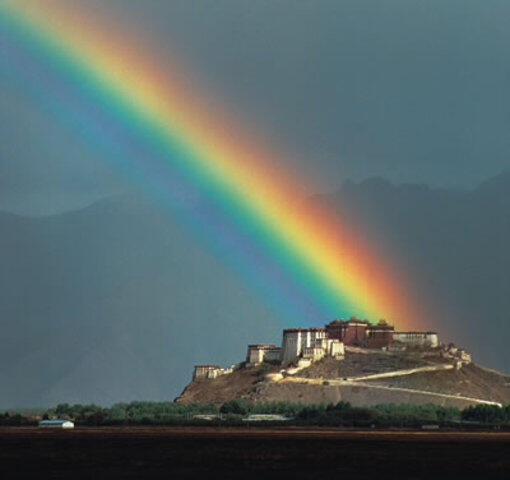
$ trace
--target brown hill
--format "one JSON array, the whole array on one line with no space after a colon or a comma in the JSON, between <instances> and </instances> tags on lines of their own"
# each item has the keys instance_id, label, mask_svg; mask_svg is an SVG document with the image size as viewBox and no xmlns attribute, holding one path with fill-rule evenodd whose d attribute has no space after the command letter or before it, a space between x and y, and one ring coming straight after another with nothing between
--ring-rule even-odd
<instances>
[{"instance_id":1,"label":"brown hill","mask_svg":"<svg viewBox=\"0 0 510 480\"><path fill-rule=\"evenodd\" d=\"M252 402L273 401L289 401L307 403L335 403L342 400L357 406L387 403L407 403L422 404L431 403L462 408L469 405L482 403L510 404L510 377L473 364L464 365L460 369L439 358L423 358L419 355L408 354L402 355L347 353L345 360L323 359L292 375L285 375L276 381L267 377L267 367L262 368L241 369L214 379L198 379L191 382L176 400L180 403L213 403L217 405L234 398L244 398ZM281 367L269 367L269 373L277 373Z\"/></svg>"}]
</instances>

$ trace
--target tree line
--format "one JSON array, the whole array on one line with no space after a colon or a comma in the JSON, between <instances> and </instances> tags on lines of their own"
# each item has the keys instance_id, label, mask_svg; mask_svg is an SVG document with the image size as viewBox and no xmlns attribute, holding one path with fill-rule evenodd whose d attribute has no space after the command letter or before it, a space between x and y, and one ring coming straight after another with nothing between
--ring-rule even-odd
<instances>
[{"instance_id":1,"label":"tree line","mask_svg":"<svg viewBox=\"0 0 510 480\"><path fill-rule=\"evenodd\" d=\"M31 415L26 412L0 414L0 425L35 425L40 418L51 418L70 419L77 425L158 425L205 423L242 424L243 418L255 414L276 414L286 416L292 424L301 424L357 426L381 426L414 427L430 424L442 426L469 425L489 425L510 426L510 405L501 408L495 405L481 405L471 406L461 410L454 407L447 407L431 404L423 405L401 404L382 404L371 407L356 407L347 402L341 402L334 404L310 404L291 402L250 402L244 399L233 399L220 406L209 404L180 404L172 402L154 402L138 401L127 403L117 403L108 408L93 404L86 405L62 403L37 415Z\"/></svg>"}]
</instances>

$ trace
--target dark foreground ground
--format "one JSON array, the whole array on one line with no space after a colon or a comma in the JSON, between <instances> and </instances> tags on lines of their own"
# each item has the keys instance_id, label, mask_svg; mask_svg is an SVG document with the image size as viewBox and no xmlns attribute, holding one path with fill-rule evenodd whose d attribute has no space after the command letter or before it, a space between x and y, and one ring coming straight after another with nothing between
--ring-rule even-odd
<instances>
[{"instance_id":1,"label":"dark foreground ground","mask_svg":"<svg viewBox=\"0 0 510 480\"><path fill-rule=\"evenodd\" d=\"M510 479L510 433L484 432L445 432L347 431L328 429L201 428L197 427L76 428L72 431L52 431L35 428L0 428L0 466L2 478L170 478L174 479L197 478L241 479L246 478L339 478L374 479L389 478L400 479L477 478L485 480L495 478Z\"/></svg>"}]
</instances>

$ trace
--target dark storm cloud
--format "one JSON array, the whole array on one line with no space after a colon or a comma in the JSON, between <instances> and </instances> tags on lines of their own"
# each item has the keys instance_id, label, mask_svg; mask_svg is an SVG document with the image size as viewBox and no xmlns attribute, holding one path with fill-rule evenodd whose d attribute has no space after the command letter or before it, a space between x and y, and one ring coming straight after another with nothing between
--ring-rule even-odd
<instances>
[{"instance_id":1,"label":"dark storm cloud","mask_svg":"<svg viewBox=\"0 0 510 480\"><path fill-rule=\"evenodd\" d=\"M508 167L510 104L507 96L510 73L509 32L506 26L510 5L503 1L313 1L224 1L86 0L121 25L137 24L136 31L163 56L174 52L186 61L212 94L254 124L266 139L290 153L293 165L318 180L312 188L325 190L337 187L345 178L359 179L378 174L395 181L423 182L435 185L471 185ZM8 93L2 95L2 104L9 103L9 115L2 114L0 139L3 178L6 171L21 178L36 176L43 169L48 178L47 190L56 194L68 190L87 188L92 180L104 194L118 188L118 181L100 167L91 153L84 151L59 125L46 126L31 109L12 106L19 101ZM19 181L19 191L31 192L34 186ZM19 125L23 140L12 134L13 125ZM33 146L20 148L20 143L28 143ZM30 122L33 128L22 128Z\"/></svg>"},{"instance_id":2,"label":"dark storm cloud","mask_svg":"<svg viewBox=\"0 0 510 480\"><path fill-rule=\"evenodd\" d=\"M475 361L508 371L509 252L510 175L500 175L474 189L460 190L451 186L471 186L508 168L510 104L509 1L393 1L117 0L69 0L96 8L129 31L131 22L164 61L174 52L187 63L211 95L257 126L264 138L290 153L287 168L310 173L309 192L336 191L319 197L374 243L410 280L405 288L419 294L431 311L429 328L437 328L445 341L453 340L473 352ZM147 201L127 195L106 199L84 209L41 219L27 219L0 212L0 317L4 322L0 380L6 386L0 407L141 399L168 399L178 394L188 379L190 364L214 361L226 365L241 359L247 342L279 341L282 321L215 257L199 249L176 220ZM2 76L8 55L0 33L0 210L37 214L66 211L127 188L119 173L106 167L109 163L29 99L22 78L14 84ZM378 178L337 188L347 178L359 179L379 175L393 182L421 182L445 188L392 184ZM298 317L295 325L307 326L312 320Z\"/></svg>"},{"instance_id":3,"label":"dark storm cloud","mask_svg":"<svg viewBox=\"0 0 510 480\"><path fill-rule=\"evenodd\" d=\"M229 102L251 119L277 144L285 145L305 170L314 171L319 167L324 185L333 187L346 177L362 178L376 173L397 181L415 181L436 184L473 184L508 165L508 129L510 106L507 97L510 68L506 22L510 9L508 2L450 1L334 1L299 2L295 1L130 2L130 11L159 41L183 56ZM112 11L126 3L117 1L111 4Z\"/></svg>"},{"instance_id":4,"label":"dark storm cloud","mask_svg":"<svg viewBox=\"0 0 510 480\"><path fill-rule=\"evenodd\" d=\"M0 209L20 213L41 214L58 212L80 207L106 194L120 191L125 187L120 178L103 166L102 159L93 155L72 137L68 131L61 131L60 125L52 123L52 118L35 108L18 95L4 89L0 96L0 101L3 107L0 111L0 140L1 144L0 167Z\"/></svg>"}]
</instances>

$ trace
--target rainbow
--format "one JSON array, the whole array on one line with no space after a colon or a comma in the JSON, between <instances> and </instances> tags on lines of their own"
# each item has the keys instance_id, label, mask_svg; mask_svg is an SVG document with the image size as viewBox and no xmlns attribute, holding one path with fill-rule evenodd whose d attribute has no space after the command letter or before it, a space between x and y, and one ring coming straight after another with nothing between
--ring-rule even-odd
<instances>
[{"instance_id":1,"label":"rainbow","mask_svg":"<svg viewBox=\"0 0 510 480\"><path fill-rule=\"evenodd\" d=\"M281 157L261 147L220 107L211 105L174 57L160 62L147 49L126 36L111 22L69 2L57 0L7 0L0 3L0 29L9 65L8 73L14 86L22 75L33 97L83 139L87 145L100 151L143 188L174 206L178 195L198 196L202 202L200 208L185 212L176 206L176 214L196 233L196 237L227 261L235 272L281 312L285 323L299 323L313 317L320 322L336 316L356 316L373 320L384 318L401 327L416 326L418 311L404 291L404 283L374 246L351 234L349 226L330 212L302 200L304 180L281 169Z\"/></svg>"}]
</instances>

